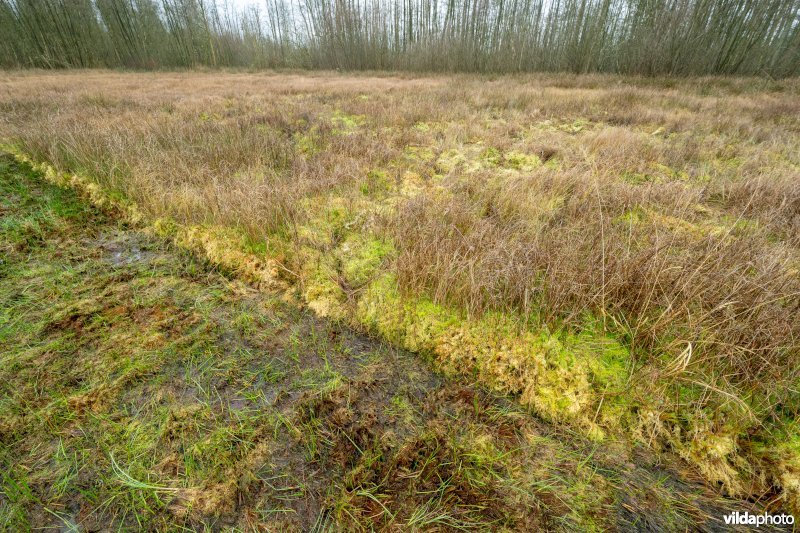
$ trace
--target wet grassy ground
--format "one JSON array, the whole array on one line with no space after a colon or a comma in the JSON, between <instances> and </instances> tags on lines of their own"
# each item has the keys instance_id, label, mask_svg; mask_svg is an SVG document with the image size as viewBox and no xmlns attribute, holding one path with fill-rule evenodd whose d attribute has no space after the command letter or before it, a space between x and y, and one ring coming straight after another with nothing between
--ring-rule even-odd
<instances>
[{"instance_id":1,"label":"wet grassy ground","mask_svg":"<svg viewBox=\"0 0 800 533\"><path fill-rule=\"evenodd\" d=\"M47 527L92 531L140 528L166 530L350 530L363 529L650 530L723 529L722 516L730 510L753 510L746 502L727 501L680 473L681 463L615 443L592 444L562 429L544 424L511 402L470 384L442 378L423 359L328 321L324 321L277 296L255 290L137 228L126 227L111 213L97 211L70 191L50 185L29 169L4 156L0 161L0 408L0 529L19 530Z\"/></svg>"}]
</instances>

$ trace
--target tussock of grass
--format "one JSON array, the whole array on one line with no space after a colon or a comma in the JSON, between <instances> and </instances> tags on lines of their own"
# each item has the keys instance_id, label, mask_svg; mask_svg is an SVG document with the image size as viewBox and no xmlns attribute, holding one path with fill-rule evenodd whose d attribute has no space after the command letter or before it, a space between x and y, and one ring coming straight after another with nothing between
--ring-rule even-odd
<instances>
[{"instance_id":1,"label":"tussock of grass","mask_svg":"<svg viewBox=\"0 0 800 533\"><path fill-rule=\"evenodd\" d=\"M509 78L489 85L473 77L416 79L279 76L193 75L189 90L180 76L165 74L131 90L129 76L101 73L76 76L9 75L3 97L4 134L21 152L99 186L112 198L121 198L188 247L202 250L212 261L259 284L294 290L318 313L365 326L410 349L429 353L446 369L470 376L515 395L547 419L568 422L595 439L624 433L656 448L675 450L731 495L786 490L786 498L795 498L796 457L783 443L795 438L798 337L797 143L794 81L784 81L780 92L768 93L741 79L734 90L721 80L680 81L680 91L635 79L622 86L617 78ZM113 111L87 104L87 75L93 89L116 101ZM30 224L17 230L35 242L38 229Z\"/></svg>"}]
</instances>

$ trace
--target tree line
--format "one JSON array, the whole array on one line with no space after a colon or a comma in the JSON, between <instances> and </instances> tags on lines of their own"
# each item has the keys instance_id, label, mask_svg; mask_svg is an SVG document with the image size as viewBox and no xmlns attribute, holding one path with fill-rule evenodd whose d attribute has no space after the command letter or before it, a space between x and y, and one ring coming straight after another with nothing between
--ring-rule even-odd
<instances>
[{"instance_id":1,"label":"tree line","mask_svg":"<svg viewBox=\"0 0 800 533\"><path fill-rule=\"evenodd\" d=\"M609 72L651 75L752 74L779 77L797 75L800 70L800 0L266 0L260 5L241 10L215 0L0 0L0 66L49 68L96 67L147 69L209 67L295 68L489 72L567 71L579 73Z\"/></svg>"}]
</instances>

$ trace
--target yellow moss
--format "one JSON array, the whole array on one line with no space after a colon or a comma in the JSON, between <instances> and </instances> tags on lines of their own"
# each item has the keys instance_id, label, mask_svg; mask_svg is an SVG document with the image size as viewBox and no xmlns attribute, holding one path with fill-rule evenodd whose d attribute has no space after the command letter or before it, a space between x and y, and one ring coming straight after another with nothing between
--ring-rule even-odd
<instances>
[{"instance_id":1,"label":"yellow moss","mask_svg":"<svg viewBox=\"0 0 800 533\"><path fill-rule=\"evenodd\" d=\"M212 263L218 265L237 274L247 281L263 288L283 288L285 284L278 279L278 269L273 259L265 258L259 258L234 246L234 244L241 241L239 233L232 229L220 227L188 226L176 226L174 240L177 245L205 256Z\"/></svg>"},{"instance_id":2,"label":"yellow moss","mask_svg":"<svg viewBox=\"0 0 800 533\"><path fill-rule=\"evenodd\" d=\"M614 218L613 222L617 224L631 225L635 225L640 223L646 220L646 215L643 209L636 207L626 211L625 213Z\"/></svg>"},{"instance_id":3,"label":"yellow moss","mask_svg":"<svg viewBox=\"0 0 800 533\"><path fill-rule=\"evenodd\" d=\"M548 333L527 331L511 316L500 313L489 314L479 319L466 319L455 312L425 299L400 297L396 279L387 273L372 280L357 303L354 315L346 304L347 298L339 282L340 274L348 284L365 283L380 273L379 266L384 256L392 252L391 246L378 240L350 235L335 253L327 255L318 251L333 243L334 232L345 228L350 206L343 198L327 197L322 202L312 198L304 206L308 214L308 222L300 228L300 235L312 245L303 247L299 259L304 266L301 273L304 298L309 307L322 316L341 318L349 316L409 350L433 354L441 368L452 373L473 373L496 390L516 395L542 415L553 420L571 420L586 428L590 435L599 436L601 433L586 413L592 413L599 397L595 382L601 383L598 363L571 338L568 346ZM152 225L155 231L172 237L178 245L203 254L213 263L235 272L247 280L266 287L278 286L276 265L237 246L242 236L235 230L218 227L182 226L169 219L159 219ZM422 189L425 184L420 176L407 173L404 182ZM336 260L341 264L341 272L336 267Z\"/></svg>"},{"instance_id":4,"label":"yellow moss","mask_svg":"<svg viewBox=\"0 0 800 533\"><path fill-rule=\"evenodd\" d=\"M717 433L707 430L700 432L696 432L688 446L679 441L675 443L680 455L697 466L705 478L713 483L721 483L727 492L732 495L741 494L743 489L739 474L733 464L737 457L737 447L735 435Z\"/></svg>"},{"instance_id":5,"label":"yellow moss","mask_svg":"<svg viewBox=\"0 0 800 533\"><path fill-rule=\"evenodd\" d=\"M655 222L673 231L688 235L698 239L703 239L710 235L715 236L721 236L731 233L735 235L749 235L758 229L758 222L754 220L745 218L734 218L727 216L722 216L715 219L713 211L706 208L695 208L698 213L706 216L706 220L698 222L692 222L676 217L663 214L651 209L646 211L642 218L646 217Z\"/></svg>"},{"instance_id":6,"label":"yellow moss","mask_svg":"<svg viewBox=\"0 0 800 533\"><path fill-rule=\"evenodd\" d=\"M436 164L445 174L453 171L460 165L465 163L466 159L464 154L455 149L451 149L443 152L437 160Z\"/></svg>"},{"instance_id":7,"label":"yellow moss","mask_svg":"<svg viewBox=\"0 0 800 533\"><path fill-rule=\"evenodd\" d=\"M174 220L168 217L160 217L153 221L152 227L155 234L163 238L174 238L178 230L178 227Z\"/></svg>"},{"instance_id":8,"label":"yellow moss","mask_svg":"<svg viewBox=\"0 0 800 533\"><path fill-rule=\"evenodd\" d=\"M436 161L436 165L444 174L448 174L458 168L462 168L467 173L472 173L488 166L492 166L491 159L486 157L487 150L483 144L479 142L473 144L464 146L460 149L450 149L441 153Z\"/></svg>"},{"instance_id":9,"label":"yellow moss","mask_svg":"<svg viewBox=\"0 0 800 533\"><path fill-rule=\"evenodd\" d=\"M560 124L557 128L562 131L573 134L576 134L586 129L591 128L592 124L589 120L579 118L570 123L566 123Z\"/></svg>"},{"instance_id":10,"label":"yellow moss","mask_svg":"<svg viewBox=\"0 0 800 533\"><path fill-rule=\"evenodd\" d=\"M366 237L356 234L351 234L337 251L337 256L342 264L342 272L346 281L350 286L358 287L363 285L376 275L381 264L386 256L394 252L393 246L389 243L380 239Z\"/></svg>"},{"instance_id":11,"label":"yellow moss","mask_svg":"<svg viewBox=\"0 0 800 533\"><path fill-rule=\"evenodd\" d=\"M415 196L424 191L426 184L423 178L418 173L408 171L403 174L400 191L404 196Z\"/></svg>"},{"instance_id":12,"label":"yellow moss","mask_svg":"<svg viewBox=\"0 0 800 533\"><path fill-rule=\"evenodd\" d=\"M420 161L424 162L428 162L433 161L435 157L435 153L432 149L428 147L414 146L407 146L404 150L404 154L411 159Z\"/></svg>"},{"instance_id":13,"label":"yellow moss","mask_svg":"<svg viewBox=\"0 0 800 533\"><path fill-rule=\"evenodd\" d=\"M741 491L735 431L723 432L700 427L682 434L664 421L658 411L639 402L634 416L633 395L624 389L631 355L621 346L588 327L584 335L555 335L523 328L515 317L501 313L489 314L479 319L468 319L450 309L422 298L401 298L395 278L381 269L383 258L393 252L391 245L376 239L357 235L348 229L353 213L367 213L361 207L391 209L391 203L354 205L355 200L329 196L305 200L301 205L307 216L298 229L301 251L296 258L305 303L322 317L349 318L359 325L366 325L389 340L412 351L430 353L439 367L449 373L472 375L499 392L513 394L547 420L571 422L591 438L602 439L607 431L615 432L634 424L633 434L643 442L653 445L667 444L699 468L708 480L722 482L730 493ZM183 226L168 217L151 223L155 232L262 287L281 287L274 262L243 248L239 231L219 227ZM86 192L94 204L118 207L131 222L144 220L143 214L132 204L113 198L86 177L59 174L47 165L36 165L50 181ZM776 475L795 509L800 495L800 461L796 452L787 453ZM467 172L479 165L481 146L477 145L462 151L451 150L439 157L437 164L447 172L465 164ZM709 227L649 212L631 214L631 223L647 218L672 229L702 236L708 233ZM436 189L417 174L409 172L402 177L402 194L434 193ZM340 283L340 278L352 287L367 284L352 306ZM546 213L558 210L564 198L553 198L544 203ZM508 153L505 161L513 161L514 153Z\"/></svg>"},{"instance_id":14,"label":"yellow moss","mask_svg":"<svg viewBox=\"0 0 800 533\"><path fill-rule=\"evenodd\" d=\"M318 316L338 319L346 317L347 312L345 308L346 296L337 281L337 272L328 261L321 260L315 267L306 271L303 296L306 303Z\"/></svg>"},{"instance_id":15,"label":"yellow moss","mask_svg":"<svg viewBox=\"0 0 800 533\"><path fill-rule=\"evenodd\" d=\"M568 345L544 331L537 333L524 329L514 318L501 313L490 313L479 319L467 319L444 307L420 298L401 298L396 281L391 275L385 275L371 284L358 303L357 320L411 351L432 353L440 368L450 374L472 374L499 392L517 395L522 403L531 407L542 417L556 421L571 421L584 428L589 436L602 439L604 433L594 419L595 412L600 411L608 421L618 421L627 413L627 405L599 403L601 396L612 380L608 374L618 372L618 361L614 358L613 363L582 345L583 339L567 337Z\"/></svg>"},{"instance_id":16,"label":"yellow moss","mask_svg":"<svg viewBox=\"0 0 800 533\"><path fill-rule=\"evenodd\" d=\"M632 429L633 435L639 440L657 449L665 446L670 448L690 464L694 465L709 482L721 484L727 493L734 496L745 493L743 483L739 472L748 469L746 462L739 452L737 442L738 431L730 428L714 429L709 421L696 416L689 421L690 425L689 429L683 429L673 422L664 421L670 416L645 406L638 409L636 424Z\"/></svg>"},{"instance_id":17,"label":"yellow moss","mask_svg":"<svg viewBox=\"0 0 800 533\"><path fill-rule=\"evenodd\" d=\"M311 156L320 151L320 149L313 136L317 127L315 125L309 133L296 133L294 136L295 145L299 151L307 156Z\"/></svg>"},{"instance_id":18,"label":"yellow moss","mask_svg":"<svg viewBox=\"0 0 800 533\"><path fill-rule=\"evenodd\" d=\"M790 512L794 512L795 516L800 515L800 421L793 420L788 422L783 432L776 438L777 446L769 446L763 453L771 462L777 460L776 473L777 481L783 489L783 496Z\"/></svg>"},{"instance_id":19,"label":"yellow moss","mask_svg":"<svg viewBox=\"0 0 800 533\"><path fill-rule=\"evenodd\" d=\"M518 151L510 151L505 154L505 162L506 166L525 172L533 170L542 165L541 159L538 156L530 154L526 154Z\"/></svg>"},{"instance_id":20,"label":"yellow moss","mask_svg":"<svg viewBox=\"0 0 800 533\"><path fill-rule=\"evenodd\" d=\"M340 110L335 110L331 118L332 123L336 126L339 133L348 134L352 133L355 131L366 122L366 117L363 115L354 115L348 114Z\"/></svg>"},{"instance_id":21,"label":"yellow moss","mask_svg":"<svg viewBox=\"0 0 800 533\"><path fill-rule=\"evenodd\" d=\"M688 173L682 170L676 170L664 164L656 162L653 162L648 166L655 171L656 175L664 179L686 181L690 180Z\"/></svg>"},{"instance_id":22,"label":"yellow moss","mask_svg":"<svg viewBox=\"0 0 800 533\"><path fill-rule=\"evenodd\" d=\"M718 232L721 228L716 228L701 224L690 222L680 218L656 212L655 210L648 210L648 218L661 225L673 231L689 235L693 237L701 239L706 237L710 233L714 233L715 228Z\"/></svg>"},{"instance_id":23,"label":"yellow moss","mask_svg":"<svg viewBox=\"0 0 800 533\"><path fill-rule=\"evenodd\" d=\"M305 214L305 222L297 226L297 234L301 242L308 243L315 248L322 249L334 245L335 234L341 230L351 217L351 201L342 197L334 196L319 196L304 199L299 203Z\"/></svg>"}]
</instances>

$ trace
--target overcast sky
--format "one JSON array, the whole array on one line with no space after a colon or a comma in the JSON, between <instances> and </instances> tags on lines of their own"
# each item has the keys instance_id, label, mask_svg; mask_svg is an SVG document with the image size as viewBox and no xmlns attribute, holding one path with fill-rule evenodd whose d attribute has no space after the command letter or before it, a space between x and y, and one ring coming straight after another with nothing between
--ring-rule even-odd
<instances>
[{"instance_id":1,"label":"overcast sky","mask_svg":"<svg viewBox=\"0 0 800 533\"><path fill-rule=\"evenodd\" d=\"M257 5L258 7L262 7L262 0L227 0L230 4L240 10L243 8L248 7L253 5Z\"/></svg>"}]
</instances>

